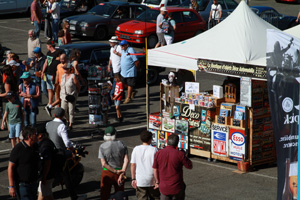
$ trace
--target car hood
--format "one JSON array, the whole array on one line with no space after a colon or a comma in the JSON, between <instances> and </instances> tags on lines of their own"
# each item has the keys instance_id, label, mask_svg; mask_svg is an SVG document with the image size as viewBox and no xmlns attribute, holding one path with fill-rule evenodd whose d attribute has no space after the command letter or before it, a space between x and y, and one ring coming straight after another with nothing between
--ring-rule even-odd
<instances>
[{"instance_id":1,"label":"car hood","mask_svg":"<svg viewBox=\"0 0 300 200\"><path fill-rule=\"evenodd\" d=\"M82 14L84 15L79 15L73 16L66 18L68 21L85 22L89 24L96 24L98 23L105 22L109 19L98 15L88 14ZM72 24L71 22L70 24Z\"/></svg>"},{"instance_id":2,"label":"car hood","mask_svg":"<svg viewBox=\"0 0 300 200\"><path fill-rule=\"evenodd\" d=\"M126 32L133 33L137 30L147 30L147 32L153 31L152 29L156 30L156 23L143 22L135 20L131 20L133 21L126 22L120 25L119 24L120 30L120 31L124 31Z\"/></svg>"}]
</instances>

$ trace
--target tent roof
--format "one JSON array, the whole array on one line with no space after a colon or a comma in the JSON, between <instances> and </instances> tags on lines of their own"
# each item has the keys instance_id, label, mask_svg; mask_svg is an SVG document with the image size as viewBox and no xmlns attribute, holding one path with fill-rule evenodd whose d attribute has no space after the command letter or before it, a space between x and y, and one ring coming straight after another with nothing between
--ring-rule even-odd
<instances>
[{"instance_id":1,"label":"tent roof","mask_svg":"<svg viewBox=\"0 0 300 200\"><path fill-rule=\"evenodd\" d=\"M232 14L219 24L211 29L199 35L184 41L148 51L148 55L149 65L157 66L161 66L173 68L179 68L197 70L197 59L220 61L232 63L256 65L257 66L266 66L265 55L266 57L266 46L267 42L266 33L267 29L278 29L256 15L248 6L244 1L241 1L239 5Z\"/></svg>"},{"instance_id":2,"label":"tent roof","mask_svg":"<svg viewBox=\"0 0 300 200\"><path fill-rule=\"evenodd\" d=\"M296 25L298 26L295 26L291 28L284 30L284 32L289 34L298 38L300 38L300 25Z\"/></svg>"}]
</instances>

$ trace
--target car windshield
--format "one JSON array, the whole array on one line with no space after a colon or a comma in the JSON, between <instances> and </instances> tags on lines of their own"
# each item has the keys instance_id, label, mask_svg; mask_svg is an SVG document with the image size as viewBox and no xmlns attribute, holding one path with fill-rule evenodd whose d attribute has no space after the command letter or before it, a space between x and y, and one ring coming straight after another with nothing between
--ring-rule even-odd
<instances>
[{"instance_id":1,"label":"car windshield","mask_svg":"<svg viewBox=\"0 0 300 200\"><path fill-rule=\"evenodd\" d=\"M145 0L144 3L147 4L160 5L161 1L162 0Z\"/></svg>"},{"instance_id":2,"label":"car windshield","mask_svg":"<svg viewBox=\"0 0 300 200\"><path fill-rule=\"evenodd\" d=\"M75 8L76 6L79 2L80 1L66 0L61 0L60 3L60 7L63 8L70 9L71 8Z\"/></svg>"},{"instance_id":3,"label":"car windshield","mask_svg":"<svg viewBox=\"0 0 300 200\"><path fill-rule=\"evenodd\" d=\"M159 15L160 11L159 13L159 10L154 10L148 9L150 10L147 10L140 14L136 19L136 20L146 22L151 22L155 23L158 15Z\"/></svg>"},{"instance_id":4,"label":"car windshield","mask_svg":"<svg viewBox=\"0 0 300 200\"><path fill-rule=\"evenodd\" d=\"M114 13L118 6L116 5L101 3L103 4L97 5L91 9L88 13L93 14L99 15L103 17L109 17Z\"/></svg>"},{"instance_id":5,"label":"car windshield","mask_svg":"<svg viewBox=\"0 0 300 200\"><path fill-rule=\"evenodd\" d=\"M209 0L197 0L197 2L199 6L199 11L204 11L206 8L209 2ZM180 7L190 7L191 1L192 0L186 0L180 5L178 6Z\"/></svg>"}]
</instances>

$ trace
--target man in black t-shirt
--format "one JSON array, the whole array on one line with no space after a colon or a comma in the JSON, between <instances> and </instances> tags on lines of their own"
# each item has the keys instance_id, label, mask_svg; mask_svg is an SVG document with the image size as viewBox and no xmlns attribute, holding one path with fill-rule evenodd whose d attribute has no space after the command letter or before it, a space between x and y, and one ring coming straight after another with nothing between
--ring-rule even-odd
<instances>
[{"instance_id":1,"label":"man in black t-shirt","mask_svg":"<svg viewBox=\"0 0 300 200\"><path fill-rule=\"evenodd\" d=\"M46 57L47 60L46 61L44 64L43 69L41 74L41 78L44 79L44 74L46 77L46 81L48 93L48 105L51 105L53 100L54 92L54 84L57 67L57 63L58 64L60 63L56 61L56 59L59 55L59 51L55 49L55 45L54 41L50 40L47 43L47 49L49 50Z\"/></svg>"},{"instance_id":2,"label":"man in black t-shirt","mask_svg":"<svg viewBox=\"0 0 300 200\"><path fill-rule=\"evenodd\" d=\"M24 140L16 145L13 149L10 155L8 168L9 190L9 195L15 198L17 194L19 199L23 199L36 200L37 182L38 178L39 162L39 158L38 149L36 144L37 138L36 130L30 127L26 127L22 132Z\"/></svg>"}]
</instances>

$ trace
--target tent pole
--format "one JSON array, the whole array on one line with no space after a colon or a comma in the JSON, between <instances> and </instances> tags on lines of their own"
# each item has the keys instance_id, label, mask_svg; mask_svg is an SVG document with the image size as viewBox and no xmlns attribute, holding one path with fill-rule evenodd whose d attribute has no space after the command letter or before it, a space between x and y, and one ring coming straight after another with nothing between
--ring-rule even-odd
<instances>
[{"instance_id":1,"label":"tent pole","mask_svg":"<svg viewBox=\"0 0 300 200\"><path fill-rule=\"evenodd\" d=\"M146 50L145 48L146 54L146 113L147 117L146 115L147 119L147 129L149 129L149 110L150 112L149 103L150 103L149 96L149 92L148 77L148 58L147 43L147 37L145 37L145 44Z\"/></svg>"}]
</instances>

